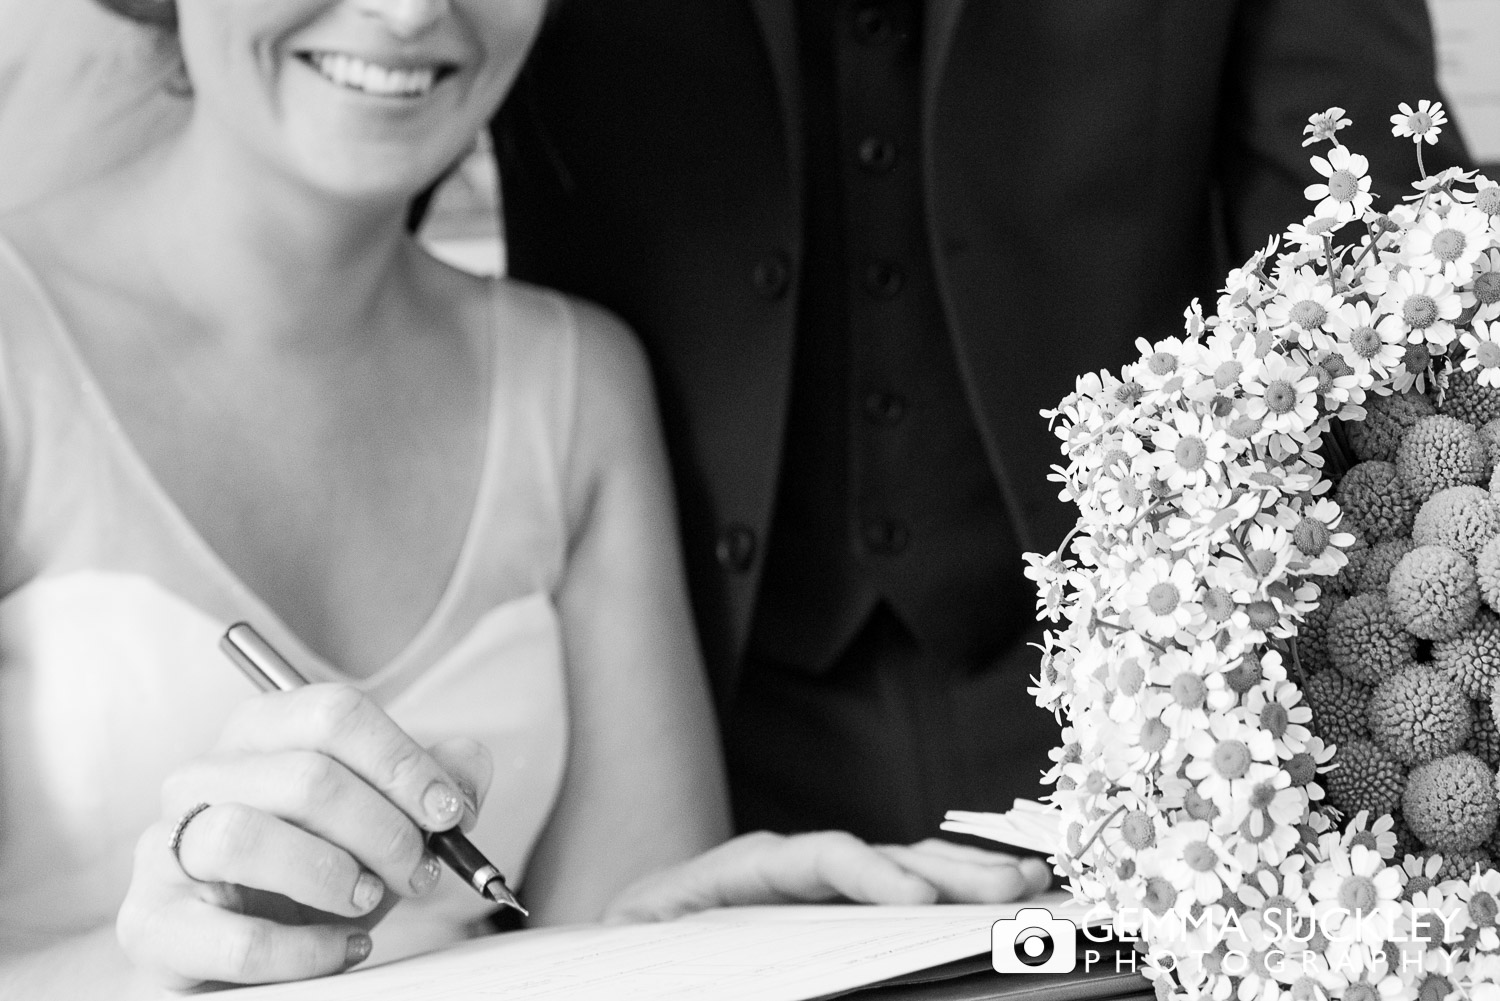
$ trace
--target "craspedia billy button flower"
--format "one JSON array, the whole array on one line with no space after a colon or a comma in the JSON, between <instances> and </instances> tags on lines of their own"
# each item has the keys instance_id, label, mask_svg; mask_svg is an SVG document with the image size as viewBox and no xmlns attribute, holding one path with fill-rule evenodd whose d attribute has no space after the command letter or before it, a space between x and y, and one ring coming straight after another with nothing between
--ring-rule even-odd
<instances>
[{"instance_id":1,"label":"craspedia billy button flower","mask_svg":"<svg viewBox=\"0 0 1500 1001\"><path fill-rule=\"evenodd\" d=\"M1472 710L1469 701L1457 684L1444 675L1426 666L1419 665L1399 672L1376 687L1368 703L1367 720L1371 736L1385 751L1404 764L1412 766L1456 753L1468 739L1472 725Z\"/></svg>"},{"instance_id":2,"label":"craspedia billy button flower","mask_svg":"<svg viewBox=\"0 0 1500 1001\"><path fill-rule=\"evenodd\" d=\"M1411 551L1417 545L1409 537L1385 540L1370 547L1363 561L1355 582L1355 592L1385 594L1391 571L1401 558Z\"/></svg>"},{"instance_id":3,"label":"craspedia billy button flower","mask_svg":"<svg viewBox=\"0 0 1500 1001\"><path fill-rule=\"evenodd\" d=\"M1500 454L1500 417L1484 423L1478 427L1480 437L1489 451L1493 465L1495 457ZM1492 472L1491 487L1492 492L1494 488L1493 472Z\"/></svg>"},{"instance_id":4,"label":"craspedia billy button flower","mask_svg":"<svg viewBox=\"0 0 1500 1001\"><path fill-rule=\"evenodd\" d=\"M1414 392L1403 392L1385 396L1373 395L1366 398L1366 416L1364 420L1345 425L1345 431L1350 445L1359 460L1394 461L1399 444L1406 433L1419 419L1437 414L1436 408L1426 395Z\"/></svg>"},{"instance_id":5,"label":"craspedia billy button flower","mask_svg":"<svg viewBox=\"0 0 1500 1001\"><path fill-rule=\"evenodd\" d=\"M1354 538L1353 544L1344 548L1345 564L1336 575L1327 582L1327 587L1331 590L1343 595L1351 595L1359 592L1358 583L1367 557L1371 548L1357 531L1350 531ZM1350 521L1346 516L1342 528L1351 529Z\"/></svg>"},{"instance_id":6,"label":"craspedia billy button flower","mask_svg":"<svg viewBox=\"0 0 1500 1001\"><path fill-rule=\"evenodd\" d=\"M1487 699L1473 701L1471 705L1473 722L1470 739L1464 746L1463 750L1478 756L1491 770L1500 768L1500 727L1496 723Z\"/></svg>"},{"instance_id":7,"label":"craspedia billy button flower","mask_svg":"<svg viewBox=\"0 0 1500 1001\"><path fill-rule=\"evenodd\" d=\"M1351 597L1334 609L1329 618L1325 642L1329 659L1342 675L1362 684L1374 684L1414 664L1417 638L1403 628L1391 613L1386 596L1382 593L1367 593Z\"/></svg>"},{"instance_id":8,"label":"craspedia billy button flower","mask_svg":"<svg viewBox=\"0 0 1500 1001\"><path fill-rule=\"evenodd\" d=\"M1479 427L1500 417L1500 390L1480 382L1481 371L1461 367L1449 369L1449 379L1440 412Z\"/></svg>"},{"instance_id":9,"label":"craspedia billy button flower","mask_svg":"<svg viewBox=\"0 0 1500 1001\"><path fill-rule=\"evenodd\" d=\"M1469 625L1478 609L1480 600L1475 568L1461 554L1442 546L1429 545L1417 547L1401 559L1392 570L1387 589L1387 599L1392 618L1403 628L1418 638L1435 640L1453 637Z\"/></svg>"},{"instance_id":10,"label":"craspedia billy button flower","mask_svg":"<svg viewBox=\"0 0 1500 1001\"><path fill-rule=\"evenodd\" d=\"M1350 815L1366 809L1372 817L1387 814L1399 808L1406 783L1405 768L1376 744L1367 740L1356 739L1338 747L1334 760L1334 766L1325 776L1329 800Z\"/></svg>"},{"instance_id":11,"label":"craspedia billy button flower","mask_svg":"<svg viewBox=\"0 0 1500 1001\"><path fill-rule=\"evenodd\" d=\"M1500 538L1489 540L1481 550L1476 563L1476 575L1481 595L1490 608L1500 610Z\"/></svg>"},{"instance_id":12,"label":"craspedia billy button flower","mask_svg":"<svg viewBox=\"0 0 1500 1001\"><path fill-rule=\"evenodd\" d=\"M1490 470L1488 451L1474 426L1462 420L1444 414L1420 419L1404 437L1397 451L1396 468L1401 480L1417 500L1424 500L1441 489L1462 484L1479 484L1485 482Z\"/></svg>"},{"instance_id":13,"label":"craspedia billy button flower","mask_svg":"<svg viewBox=\"0 0 1500 1001\"><path fill-rule=\"evenodd\" d=\"M1416 508L1415 497L1407 490L1394 463L1375 460L1355 464L1345 475L1335 490L1335 499L1344 513L1343 527L1353 530L1359 537L1372 544L1409 535Z\"/></svg>"},{"instance_id":14,"label":"craspedia billy button flower","mask_svg":"<svg viewBox=\"0 0 1500 1001\"><path fill-rule=\"evenodd\" d=\"M1411 768L1402 801L1402 814L1416 835L1429 848L1446 852L1472 850L1480 847L1492 836L1500 806L1496 798L1495 776L1483 762L1472 754L1457 753Z\"/></svg>"},{"instance_id":15,"label":"craspedia billy button flower","mask_svg":"<svg viewBox=\"0 0 1500 1001\"><path fill-rule=\"evenodd\" d=\"M1412 539L1417 545L1441 545L1460 553L1471 561L1476 561L1480 552L1489 541L1500 534L1500 506L1485 487L1464 484L1438 491L1419 508L1413 522Z\"/></svg>"},{"instance_id":16,"label":"craspedia billy button flower","mask_svg":"<svg viewBox=\"0 0 1500 1001\"><path fill-rule=\"evenodd\" d=\"M1452 850L1441 852L1441 863L1436 877L1439 883L1449 880L1467 880L1477 873L1487 871L1493 867L1493 860L1491 855L1484 847L1465 850ZM1418 1001L1427 1001L1427 996L1419 992ZM1434 855L1438 851L1434 849L1427 852L1427 856ZM1443 997L1451 996L1449 992L1444 992Z\"/></svg>"},{"instance_id":17,"label":"craspedia billy button flower","mask_svg":"<svg viewBox=\"0 0 1500 1001\"><path fill-rule=\"evenodd\" d=\"M1304 689L1310 707L1313 711L1312 725L1315 732L1328 742L1340 747L1369 737L1367 712L1371 691L1370 687L1355 681L1338 671L1325 671L1309 679Z\"/></svg>"},{"instance_id":18,"label":"craspedia billy button flower","mask_svg":"<svg viewBox=\"0 0 1500 1001\"><path fill-rule=\"evenodd\" d=\"M1488 700L1500 675L1500 617L1487 608L1480 608L1468 628L1452 638L1433 643L1432 657L1433 667L1453 679L1471 700Z\"/></svg>"},{"instance_id":19,"label":"craspedia billy button flower","mask_svg":"<svg viewBox=\"0 0 1500 1001\"><path fill-rule=\"evenodd\" d=\"M1299 663L1305 673L1315 674L1333 666L1327 647L1328 626L1332 613L1345 599L1340 595L1330 592L1322 594L1317 604L1305 617L1295 639Z\"/></svg>"}]
</instances>

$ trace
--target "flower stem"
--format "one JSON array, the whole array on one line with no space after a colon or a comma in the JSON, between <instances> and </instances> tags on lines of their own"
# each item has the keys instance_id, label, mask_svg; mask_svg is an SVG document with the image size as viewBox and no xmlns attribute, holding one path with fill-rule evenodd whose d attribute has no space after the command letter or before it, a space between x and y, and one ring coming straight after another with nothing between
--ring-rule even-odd
<instances>
[{"instance_id":1,"label":"flower stem","mask_svg":"<svg viewBox=\"0 0 1500 1001\"><path fill-rule=\"evenodd\" d=\"M1308 679L1300 661L1296 636L1288 639L1288 649L1293 669L1297 676L1300 687L1305 691Z\"/></svg>"},{"instance_id":2,"label":"flower stem","mask_svg":"<svg viewBox=\"0 0 1500 1001\"><path fill-rule=\"evenodd\" d=\"M1100 823L1093 835L1087 841L1083 843L1078 854L1080 859L1116 817L1117 817L1127 809L1124 805L1120 805Z\"/></svg>"},{"instance_id":3,"label":"flower stem","mask_svg":"<svg viewBox=\"0 0 1500 1001\"><path fill-rule=\"evenodd\" d=\"M1111 630L1121 634L1133 632L1126 627L1094 615L1092 621L1095 627ZM1137 634L1143 642L1164 656L1168 651L1165 646L1143 635Z\"/></svg>"},{"instance_id":4,"label":"flower stem","mask_svg":"<svg viewBox=\"0 0 1500 1001\"><path fill-rule=\"evenodd\" d=\"M1263 580L1263 576L1255 566L1247 549L1238 531L1231 531L1230 536L1243 562L1251 571L1257 581Z\"/></svg>"}]
</instances>

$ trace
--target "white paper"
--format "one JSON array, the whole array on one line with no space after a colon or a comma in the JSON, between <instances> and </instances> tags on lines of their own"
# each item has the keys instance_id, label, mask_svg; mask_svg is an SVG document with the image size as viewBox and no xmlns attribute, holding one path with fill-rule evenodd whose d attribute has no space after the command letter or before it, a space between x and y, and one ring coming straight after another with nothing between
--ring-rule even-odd
<instances>
[{"instance_id":1,"label":"white paper","mask_svg":"<svg viewBox=\"0 0 1500 1001\"><path fill-rule=\"evenodd\" d=\"M1056 853L1062 842L1061 812L1056 808L1030 800L1016 799L1012 810L1002 813L988 813L957 811L949 811L941 828L946 831L980 837L1002 844L1048 854Z\"/></svg>"},{"instance_id":2,"label":"white paper","mask_svg":"<svg viewBox=\"0 0 1500 1001\"><path fill-rule=\"evenodd\" d=\"M665 1001L803 1001L991 951L991 925L1027 906L1048 906L1055 916L1080 918L1084 909L1059 892L1012 905L968 905L901 908L808 905L723 909L665 923L614 927L582 926L501 934L410 959L319 980L230 991L223 995L241 1001L462 1001L493 998L622 1001L661 999Z\"/></svg>"}]
</instances>

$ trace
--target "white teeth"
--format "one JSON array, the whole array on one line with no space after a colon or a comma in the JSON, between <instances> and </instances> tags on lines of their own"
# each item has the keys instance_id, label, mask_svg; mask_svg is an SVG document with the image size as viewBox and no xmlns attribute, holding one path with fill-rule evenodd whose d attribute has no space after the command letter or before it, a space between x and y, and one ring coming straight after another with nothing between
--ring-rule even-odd
<instances>
[{"instance_id":1,"label":"white teeth","mask_svg":"<svg viewBox=\"0 0 1500 1001\"><path fill-rule=\"evenodd\" d=\"M379 96L413 97L425 95L434 88L438 73L435 67L407 70L384 67L344 54L314 53L307 60L322 75L337 85Z\"/></svg>"}]
</instances>

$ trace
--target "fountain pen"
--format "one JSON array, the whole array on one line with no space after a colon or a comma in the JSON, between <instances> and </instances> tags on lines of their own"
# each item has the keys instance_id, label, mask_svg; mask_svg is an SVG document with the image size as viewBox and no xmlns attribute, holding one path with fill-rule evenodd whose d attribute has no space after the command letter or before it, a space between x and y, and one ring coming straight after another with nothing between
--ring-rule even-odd
<instances>
[{"instance_id":1,"label":"fountain pen","mask_svg":"<svg viewBox=\"0 0 1500 1001\"><path fill-rule=\"evenodd\" d=\"M220 647L233 663L262 691L288 691L308 684L307 680L250 625L240 622L231 626L220 640ZM458 828L429 834L427 842L432 853L484 897L529 916L527 911L506 884L504 877L467 838Z\"/></svg>"}]
</instances>

